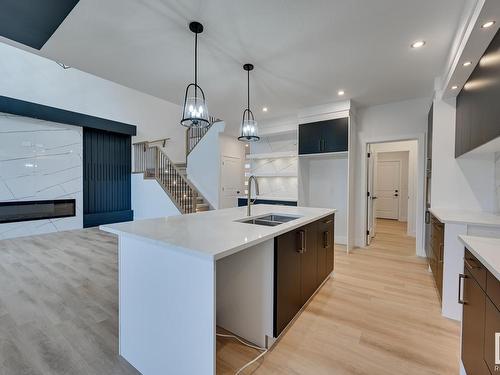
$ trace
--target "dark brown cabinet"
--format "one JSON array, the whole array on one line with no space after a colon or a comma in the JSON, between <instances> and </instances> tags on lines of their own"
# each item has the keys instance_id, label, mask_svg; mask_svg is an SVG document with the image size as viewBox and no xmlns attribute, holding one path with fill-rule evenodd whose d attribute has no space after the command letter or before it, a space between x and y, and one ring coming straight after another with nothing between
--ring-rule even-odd
<instances>
[{"instance_id":1,"label":"dark brown cabinet","mask_svg":"<svg viewBox=\"0 0 500 375\"><path fill-rule=\"evenodd\" d=\"M473 89L462 89L457 98L456 109L455 156L458 157L474 149L483 145L500 136L500 107L498 103L500 99L500 82L498 78L500 74L500 64L497 60L490 58L497 56L500 46L500 32L497 33L483 56L485 60L492 61L492 63L486 64L477 64L469 79L469 82L479 82L488 84L476 84Z\"/></svg>"},{"instance_id":2,"label":"dark brown cabinet","mask_svg":"<svg viewBox=\"0 0 500 375\"><path fill-rule=\"evenodd\" d=\"M435 216L431 215L430 236L430 247L427 255L429 264L433 275L437 291L441 300L442 297L443 275L444 251L444 226Z\"/></svg>"},{"instance_id":3,"label":"dark brown cabinet","mask_svg":"<svg viewBox=\"0 0 500 375\"><path fill-rule=\"evenodd\" d=\"M317 222L317 235L318 233L317 242L318 240L317 249L318 258L317 267L317 273L318 274L317 283L318 287L333 270L334 248L334 217L330 216Z\"/></svg>"},{"instance_id":4,"label":"dark brown cabinet","mask_svg":"<svg viewBox=\"0 0 500 375\"><path fill-rule=\"evenodd\" d=\"M333 270L334 215L328 217L286 233L275 238L274 283L274 336L277 337L287 326Z\"/></svg>"},{"instance_id":5,"label":"dark brown cabinet","mask_svg":"<svg viewBox=\"0 0 500 375\"><path fill-rule=\"evenodd\" d=\"M500 292L500 283L466 248L464 260L464 274L459 277L460 289L459 302L463 304L462 329L462 360L467 374L482 375L489 375L495 372L495 334L500 331L500 314L498 307Z\"/></svg>"}]
</instances>

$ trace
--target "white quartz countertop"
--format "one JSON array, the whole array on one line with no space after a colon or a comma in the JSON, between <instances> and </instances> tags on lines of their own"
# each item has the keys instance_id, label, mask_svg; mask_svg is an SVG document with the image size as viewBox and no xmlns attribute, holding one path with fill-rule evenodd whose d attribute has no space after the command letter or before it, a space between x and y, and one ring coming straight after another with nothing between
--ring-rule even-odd
<instances>
[{"instance_id":1,"label":"white quartz countertop","mask_svg":"<svg viewBox=\"0 0 500 375\"><path fill-rule=\"evenodd\" d=\"M191 214L150 219L100 226L102 230L121 236L127 236L145 240L159 245L189 252L216 260L232 254L327 216L333 214L336 210L332 209L259 204L252 206L251 216L247 217L247 206L241 207L209 211ZM298 219L272 227L238 222L235 220L264 216L271 213L287 215L301 216Z\"/></svg>"},{"instance_id":2,"label":"white quartz countertop","mask_svg":"<svg viewBox=\"0 0 500 375\"><path fill-rule=\"evenodd\" d=\"M451 209L435 208L430 208L429 210L434 216L443 223L458 224L466 224L487 226L500 227L500 215L486 212L477 211L455 210Z\"/></svg>"},{"instance_id":3,"label":"white quartz countertop","mask_svg":"<svg viewBox=\"0 0 500 375\"><path fill-rule=\"evenodd\" d=\"M500 279L500 239L496 238L479 237L473 236L461 235L459 237L466 247L499 281Z\"/></svg>"}]
</instances>

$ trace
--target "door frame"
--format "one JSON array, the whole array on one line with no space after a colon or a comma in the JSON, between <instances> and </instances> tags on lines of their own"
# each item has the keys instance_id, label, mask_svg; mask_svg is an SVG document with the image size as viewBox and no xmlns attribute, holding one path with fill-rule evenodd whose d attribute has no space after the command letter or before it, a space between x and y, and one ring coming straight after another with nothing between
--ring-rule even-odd
<instances>
[{"instance_id":1,"label":"door frame","mask_svg":"<svg viewBox=\"0 0 500 375\"><path fill-rule=\"evenodd\" d=\"M366 171L361 173L361 188L358 196L362 204L359 205L359 213L363 228L363 235L359 242L363 248L368 246L366 233L368 229L367 214L367 210L368 200L366 188L367 184L367 156L366 152L368 144L416 140L417 142L417 167L416 165L417 177L416 206L415 212L416 218L416 256L425 257L424 240L424 214L425 210L424 193L425 160L426 132L414 133L398 135L390 135L366 137L360 134L359 143L361 146L362 157L360 159L361 163L360 167L360 171Z\"/></svg>"}]
</instances>

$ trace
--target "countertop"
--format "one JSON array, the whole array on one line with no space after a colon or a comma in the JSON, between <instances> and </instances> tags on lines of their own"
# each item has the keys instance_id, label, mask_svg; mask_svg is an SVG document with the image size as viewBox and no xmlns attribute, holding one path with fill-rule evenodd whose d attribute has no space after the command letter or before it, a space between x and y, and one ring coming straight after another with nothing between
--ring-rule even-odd
<instances>
[{"instance_id":1,"label":"countertop","mask_svg":"<svg viewBox=\"0 0 500 375\"><path fill-rule=\"evenodd\" d=\"M295 220L272 227L236 222L235 220L246 219L247 206L216 210L190 214L142 220L100 226L101 230L121 236L127 236L141 239L162 246L171 247L215 260L220 259L294 229L332 214L337 210L331 209L258 204L252 206L252 213L250 217L258 217L273 213L280 214L302 216Z\"/></svg>"},{"instance_id":2,"label":"countertop","mask_svg":"<svg viewBox=\"0 0 500 375\"><path fill-rule=\"evenodd\" d=\"M500 239L496 238L479 237L473 236L461 235L459 237L469 251L500 281Z\"/></svg>"},{"instance_id":3,"label":"countertop","mask_svg":"<svg viewBox=\"0 0 500 375\"><path fill-rule=\"evenodd\" d=\"M500 227L500 215L486 212L478 211L471 211L459 210L436 208L430 208L429 210L437 219L443 223L458 224L466 224L487 226Z\"/></svg>"}]
</instances>

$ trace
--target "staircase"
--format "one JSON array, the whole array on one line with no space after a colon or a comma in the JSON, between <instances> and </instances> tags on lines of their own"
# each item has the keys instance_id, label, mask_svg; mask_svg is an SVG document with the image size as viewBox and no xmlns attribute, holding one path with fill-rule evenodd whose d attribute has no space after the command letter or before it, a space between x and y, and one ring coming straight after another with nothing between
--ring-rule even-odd
<instances>
[{"instance_id":1,"label":"staircase","mask_svg":"<svg viewBox=\"0 0 500 375\"><path fill-rule=\"evenodd\" d=\"M133 144L133 154L134 160L133 169L133 173L143 173L145 179L156 179L157 181L176 206L179 211L184 214L205 211L211 209L209 204L187 178L186 173L186 163L180 164L173 163L163 150L149 142L139 142Z\"/></svg>"}]
</instances>

